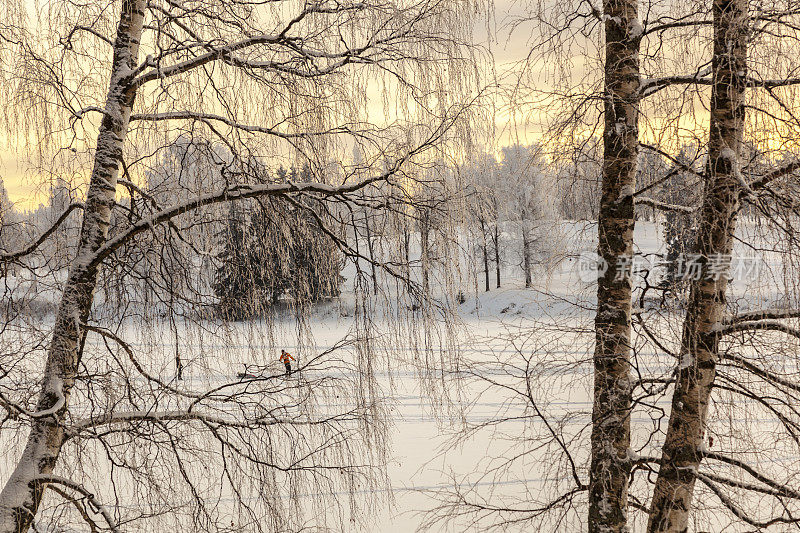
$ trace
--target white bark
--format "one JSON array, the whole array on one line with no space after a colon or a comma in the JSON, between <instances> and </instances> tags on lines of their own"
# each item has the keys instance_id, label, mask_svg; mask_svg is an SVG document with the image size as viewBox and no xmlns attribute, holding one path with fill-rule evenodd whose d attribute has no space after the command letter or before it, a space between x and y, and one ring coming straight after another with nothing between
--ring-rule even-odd
<instances>
[{"instance_id":1,"label":"white bark","mask_svg":"<svg viewBox=\"0 0 800 533\"><path fill-rule=\"evenodd\" d=\"M73 261L57 313L52 340L48 351L43 383L36 411L49 412L53 415L34 419L22 457L0 494L0 533L16 533L28 530L35 516L49 476L53 472L65 439L64 422L81 354L85 331L79 326L86 321L92 304L97 278L97 266L91 261L98 249L106 242L122 151L136 90L131 89L129 77L136 65L144 15L145 0L124 0L115 42L111 79L102 122L98 136L94 166L87 195L78 253Z\"/></svg>"},{"instance_id":2,"label":"white bark","mask_svg":"<svg viewBox=\"0 0 800 533\"><path fill-rule=\"evenodd\" d=\"M680 366L657 480L654 489L647 531L651 533L688 531L694 489L700 464L704 456L703 446L709 403L719 357L719 344L726 304L727 276L709 276L709 258L718 255L730 255L740 197L750 189L739 175L739 155L743 141L746 114L744 96L746 87L748 4L746 0L715 0L713 7L714 32L713 79L710 113L709 153L707 165L707 185L695 250L703 260L701 278L692 282L690 299L683 328L681 359L687 363Z\"/></svg>"}]
</instances>

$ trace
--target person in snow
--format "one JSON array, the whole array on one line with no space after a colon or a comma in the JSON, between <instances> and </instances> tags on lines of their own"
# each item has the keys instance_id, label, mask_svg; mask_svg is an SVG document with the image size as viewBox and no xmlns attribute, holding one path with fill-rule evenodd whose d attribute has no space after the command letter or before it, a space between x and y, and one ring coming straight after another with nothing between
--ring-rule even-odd
<instances>
[{"instance_id":1,"label":"person in snow","mask_svg":"<svg viewBox=\"0 0 800 533\"><path fill-rule=\"evenodd\" d=\"M286 371L286 376L290 376L291 372L291 366L290 361L295 360L293 356L284 350L282 350L281 355L279 360L284 363Z\"/></svg>"}]
</instances>

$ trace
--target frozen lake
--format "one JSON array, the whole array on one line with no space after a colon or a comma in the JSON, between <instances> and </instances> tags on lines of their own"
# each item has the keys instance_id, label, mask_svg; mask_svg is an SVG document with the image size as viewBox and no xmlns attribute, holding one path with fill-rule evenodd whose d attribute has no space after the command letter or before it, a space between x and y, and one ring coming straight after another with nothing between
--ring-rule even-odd
<instances>
[{"instance_id":1,"label":"frozen lake","mask_svg":"<svg viewBox=\"0 0 800 533\"><path fill-rule=\"evenodd\" d=\"M263 365L265 378L252 384L284 397L266 396L280 416L300 416L307 412L301 401L316 385L339 381L357 385L366 363L372 378L364 395L379 399L387 424L386 482L353 490L354 503L366 504L360 511L369 532L413 532L457 486L465 507L444 509L438 517L466 512L446 522L434 522L431 531L470 531L488 523L503 523L507 531L530 530L529 519L539 507L575 487L575 476L587 483L588 442L591 425L593 284L581 280L574 255L538 279L534 290L522 288L520 279L505 271L504 288L471 295L458 308L458 318L449 334L430 342L430 350L419 349L425 342L420 329L393 321L372 323L374 360L362 358L350 344L327 353L351 333L355 322L348 301L322 305L300 329L290 317L277 317L271 329L258 323L206 324L145 329L123 324L117 332L136 354L147 354L147 372L162 382L187 391L211 390L237 381L236 374L247 366ZM724 450L783 479L795 475L799 461L789 444L777 438L779 421L755 402L721 393L715 395L709 427L715 438L711 451ZM640 386L641 401L632 415L633 457L657 456L671 405L658 380L668 379L676 365L675 359L636 330L634 379L653 380ZM87 346L109 405L99 407L78 394L73 402L73 418L87 417L133 400L121 397L119 384L102 373L108 348L101 337L91 336ZM127 512L135 510L136 481L116 487L108 483L109 464L99 457L62 468L90 476L88 482L110 505L112 492ZM766 259L766 276L733 281L731 301L742 308L766 305L781 298L773 275L777 268ZM583 529L584 495L579 493L572 503L552 514L560 520L543 522L542 530L573 532ZM707 492L700 492L695 531L740 531L714 512L720 507ZM649 320L670 350L676 347L681 322L670 314L659 315L652 301L636 312L653 313ZM314 395L313 412L316 417L347 411L354 399L351 395ZM129 383L133 396L140 392L164 410L180 404L174 397L147 392L153 383L133 371ZM217 519L228 520L231 496L209 476L204 489L213 494ZM642 223L637 231L637 244L644 255L659 250L658 227ZM294 354L302 371L286 379L277 360L281 347ZM18 441L5 435L6 448L1 477L6 477L21 451ZM302 489L292 495L301 509L313 509L321 495ZM638 473L630 491L645 500L649 493L646 471ZM774 368L797 374L800 360L796 356L770 361ZM176 381L172 361L177 351L185 364L185 380ZM579 233L571 237L576 252L592 248L591 239ZM312 512L305 526L318 531L323 523ZM709 465L719 475L734 475L726 465ZM344 521L346 531L365 531L363 524ZM348 490L328 495L347 506ZM28 363L35 373L41 352L34 351ZM644 526L639 512L633 522L634 532ZM179 503L173 494L164 494L162 502ZM236 418L236 413L220 411L215 416ZM115 346L112 351L124 360L125 354ZM135 530L151 526L136 521Z\"/></svg>"}]
</instances>

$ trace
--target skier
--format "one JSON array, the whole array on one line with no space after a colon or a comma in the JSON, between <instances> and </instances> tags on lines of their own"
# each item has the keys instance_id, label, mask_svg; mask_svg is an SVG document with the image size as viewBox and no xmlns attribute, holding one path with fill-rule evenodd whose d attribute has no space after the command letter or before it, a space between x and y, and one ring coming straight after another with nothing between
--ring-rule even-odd
<instances>
[{"instance_id":1,"label":"skier","mask_svg":"<svg viewBox=\"0 0 800 533\"><path fill-rule=\"evenodd\" d=\"M282 350L281 355L279 360L284 363L286 370L286 377L290 376L291 372L291 367L290 360L295 360L293 356L284 350Z\"/></svg>"}]
</instances>

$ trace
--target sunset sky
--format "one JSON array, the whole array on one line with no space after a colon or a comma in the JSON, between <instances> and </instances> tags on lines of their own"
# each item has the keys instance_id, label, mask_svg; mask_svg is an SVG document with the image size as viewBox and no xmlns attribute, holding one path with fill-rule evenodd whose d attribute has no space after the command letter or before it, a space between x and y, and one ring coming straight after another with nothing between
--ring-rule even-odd
<instances>
[{"instance_id":1,"label":"sunset sky","mask_svg":"<svg viewBox=\"0 0 800 533\"><path fill-rule=\"evenodd\" d=\"M523 26L511 33L508 26L511 21L522 12L511 0L502 0L495 3L494 15L489 21L485 18L474 23L474 41L490 52L496 72L508 72L528 54L529 31ZM47 199L49 181L29 165L29 159L36 159L36 155L30 153L31 148L25 146L11 135L4 135L0 140L3 147L0 157L0 176L10 198L18 208L27 209L33 208ZM495 148L513 142L531 143L537 141L541 133L541 127L536 124L523 125L518 122L511 124L500 109L496 116L496 126L498 134ZM487 84L492 82L492 71L487 69L484 73ZM376 101L375 105L380 106L380 95L376 94L370 99ZM494 38L488 39L489 31L495 32Z\"/></svg>"},{"instance_id":2,"label":"sunset sky","mask_svg":"<svg viewBox=\"0 0 800 533\"><path fill-rule=\"evenodd\" d=\"M599 79L596 71L586 74L587 62L597 64L597 46L584 38L577 39L578 47L587 55L544 59L540 57L525 61L532 47L534 22L524 22L510 31L511 26L525 13L520 3L508 0L494 2L493 16L476 20L473 29L473 39L488 52L485 57L490 58L481 68L485 84L491 84L495 72L504 84L502 90L494 92L492 99L483 101L495 108L486 114L494 123L494 133L486 136L486 150L497 152L501 146L518 142L524 144L540 142L547 127L565 109L551 104L552 98L544 94L558 76L555 61L570 65L569 76L576 86ZM657 100L645 104L640 125L642 139L675 150L683 143L705 137L707 88L700 88L688 101L674 107L665 107ZM46 200L49 182L42 169L34 170L27 162L37 157L11 134L2 140L4 146L0 160L0 176L11 200L20 208L29 209ZM682 58L691 54L677 47L664 53L673 57L664 62L678 72L685 73L687 69ZM588 122L576 135L598 135L597 112L590 110ZM368 95L370 106L381 107L382 94ZM515 78L524 70L526 74L524 85L514 86ZM508 98L512 91L515 99L514 114L509 114ZM780 142L770 140L773 146L785 148ZM757 127L764 129L775 128L766 123ZM79 182L86 178L72 176L70 180ZM96 76L98 83L108 81ZM549 135L545 141L558 140ZM87 135L87 140L91 142L93 135Z\"/></svg>"}]
</instances>

